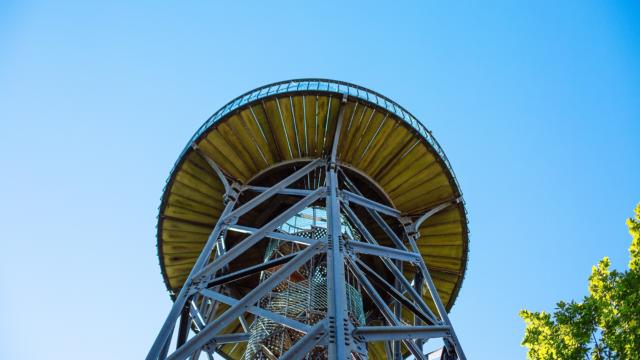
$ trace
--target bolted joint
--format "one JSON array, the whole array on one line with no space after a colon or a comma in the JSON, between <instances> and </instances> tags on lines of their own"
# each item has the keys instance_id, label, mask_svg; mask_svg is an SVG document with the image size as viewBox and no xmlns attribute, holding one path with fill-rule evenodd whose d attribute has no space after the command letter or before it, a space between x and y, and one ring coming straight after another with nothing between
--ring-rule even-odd
<instances>
[{"instance_id":1,"label":"bolted joint","mask_svg":"<svg viewBox=\"0 0 640 360\"><path fill-rule=\"evenodd\" d=\"M237 193L229 192L223 195L223 204L226 205L237 200Z\"/></svg>"},{"instance_id":2,"label":"bolted joint","mask_svg":"<svg viewBox=\"0 0 640 360\"><path fill-rule=\"evenodd\" d=\"M358 257L357 256L357 252L353 250L353 246L349 244L351 243L344 241L342 242L345 254L350 260L355 262Z\"/></svg>"},{"instance_id":3,"label":"bolted joint","mask_svg":"<svg viewBox=\"0 0 640 360\"><path fill-rule=\"evenodd\" d=\"M236 182L234 182L228 189L226 193L224 194L223 198L223 202L225 205L233 201L233 202L237 201L238 198L242 190L240 185Z\"/></svg>"},{"instance_id":4,"label":"bolted joint","mask_svg":"<svg viewBox=\"0 0 640 360\"><path fill-rule=\"evenodd\" d=\"M342 190L338 190L337 192L337 196L340 200L342 202L346 205L348 206L350 204L349 197L345 195L345 194Z\"/></svg>"},{"instance_id":5,"label":"bolted joint","mask_svg":"<svg viewBox=\"0 0 640 360\"><path fill-rule=\"evenodd\" d=\"M399 218L399 220L402 225L407 236L416 240L418 239L420 235L417 228L416 227L414 222L408 217L403 217Z\"/></svg>"},{"instance_id":6,"label":"bolted joint","mask_svg":"<svg viewBox=\"0 0 640 360\"><path fill-rule=\"evenodd\" d=\"M200 277L202 278L194 279L194 281L189 288L187 294L189 297L194 295L205 289L206 287L207 282L205 277Z\"/></svg>"},{"instance_id":7,"label":"bolted joint","mask_svg":"<svg viewBox=\"0 0 640 360\"><path fill-rule=\"evenodd\" d=\"M328 319L328 326L329 336L329 340L331 343L335 343L335 334L336 330L335 317L331 316L329 316Z\"/></svg>"},{"instance_id":8,"label":"bolted joint","mask_svg":"<svg viewBox=\"0 0 640 360\"><path fill-rule=\"evenodd\" d=\"M401 224L405 227L409 226L413 224L413 222L411 218L406 216L403 216L398 219Z\"/></svg>"},{"instance_id":9,"label":"bolted joint","mask_svg":"<svg viewBox=\"0 0 640 360\"><path fill-rule=\"evenodd\" d=\"M345 246L344 238L341 234L337 236L338 240L338 249L340 253L344 252Z\"/></svg>"},{"instance_id":10,"label":"bolted joint","mask_svg":"<svg viewBox=\"0 0 640 360\"><path fill-rule=\"evenodd\" d=\"M367 344L364 340L364 337L356 335L355 332L355 328L352 323L349 328L350 332L349 335L353 342L350 350L363 356L363 358L367 358L368 351L367 350Z\"/></svg>"},{"instance_id":11,"label":"bolted joint","mask_svg":"<svg viewBox=\"0 0 640 360\"><path fill-rule=\"evenodd\" d=\"M457 360L459 359L456 353L455 347L450 337L446 337L444 338L443 339L443 359L446 360Z\"/></svg>"},{"instance_id":12,"label":"bolted joint","mask_svg":"<svg viewBox=\"0 0 640 360\"><path fill-rule=\"evenodd\" d=\"M234 191L237 193L240 193L242 190L242 185L237 182L233 182L230 187Z\"/></svg>"}]
</instances>

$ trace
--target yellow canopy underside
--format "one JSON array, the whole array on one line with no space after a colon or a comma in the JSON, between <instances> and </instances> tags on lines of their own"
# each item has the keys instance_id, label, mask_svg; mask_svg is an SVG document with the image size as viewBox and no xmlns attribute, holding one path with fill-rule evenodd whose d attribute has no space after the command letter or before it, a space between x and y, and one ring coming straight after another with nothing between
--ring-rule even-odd
<instances>
[{"instance_id":1,"label":"yellow canopy underside","mask_svg":"<svg viewBox=\"0 0 640 360\"><path fill-rule=\"evenodd\" d=\"M264 170L284 161L316 158L331 151L341 97L324 94L296 94L267 98L241 107L218 121L197 140L197 146L229 176L246 183ZM437 153L412 127L385 110L363 101L350 99L345 105L343 126L338 146L338 162L368 176L387 194L392 204L404 214L416 216L444 201L454 199L460 195L454 180ZM221 182L205 161L192 150L188 150L176 167L166 188L159 216L158 231L158 245L162 271L169 289L179 291L222 211L224 189ZM435 215L422 224L418 244L441 298L447 309L451 308L463 279L467 257L468 235L463 204L457 204ZM370 346L370 357L384 358L384 347ZM244 345L234 348L230 345L225 348L234 358L243 352ZM225 332L238 331L239 325L236 321ZM425 292L425 299L432 306L431 297ZM381 238L380 243L389 242Z\"/></svg>"}]
</instances>

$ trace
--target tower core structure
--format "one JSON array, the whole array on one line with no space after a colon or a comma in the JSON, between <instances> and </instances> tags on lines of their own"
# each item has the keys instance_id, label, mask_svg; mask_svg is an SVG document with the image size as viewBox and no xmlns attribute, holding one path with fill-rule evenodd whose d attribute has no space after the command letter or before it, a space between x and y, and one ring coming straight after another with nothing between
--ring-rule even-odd
<instances>
[{"instance_id":1,"label":"tower core structure","mask_svg":"<svg viewBox=\"0 0 640 360\"><path fill-rule=\"evenodd\" d=\"M158 219L158 253L165 282L174 303L147 356L147 360L176 360L220 357L231 359L402 359L409 356L425 360L424 342L437 337L443 340L442 359L466 359L448 315L463 281L467 261L468 243L467 218L460 188L444 152L431 133L409 112L386 97L359 86L333 80L301 79L270 84L241 95L216 112L196 132L178 158L165 187Z\"/></svg>"}]
</instances>

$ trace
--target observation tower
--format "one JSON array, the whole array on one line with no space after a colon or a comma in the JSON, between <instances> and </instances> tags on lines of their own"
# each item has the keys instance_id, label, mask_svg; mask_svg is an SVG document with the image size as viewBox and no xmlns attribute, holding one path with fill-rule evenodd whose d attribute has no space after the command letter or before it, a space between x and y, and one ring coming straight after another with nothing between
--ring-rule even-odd
<instances>
[{"instance_id":1,"label":"observation tower","mask_svg":"<svg viewBox=\"0 0 640 360\"><path fill-rule=\"evenodd\" d=\"M158 252L163 278L174 303L147 356L147 360L216 358L235 359L403 359L407 357L427 359L422 346L430 339L439 338L443 340L442 359L466 359L448 315L462 284L467 263L468 233L463 197L447 157L429 130L404 108L378 93L353 84L324 79L301 79L270 84L241 95L216 112L196 132L178 158L167 181L159 211L157 230Z\"/></svg>"}]
</instances>

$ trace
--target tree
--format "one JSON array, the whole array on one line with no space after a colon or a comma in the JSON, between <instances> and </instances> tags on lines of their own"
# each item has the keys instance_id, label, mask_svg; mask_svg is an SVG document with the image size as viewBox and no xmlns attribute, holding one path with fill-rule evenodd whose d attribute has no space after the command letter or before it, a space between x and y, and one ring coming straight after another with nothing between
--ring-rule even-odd
<instances>
[{"instance_id":1,"label":"tree","mask_svg":"<svg viewBox=\"0 0 640 360\"><path fill-rule=\"evenodd\" d=\"M610 260L606 257L593 267L589 280L589 294L580 302L559 302L553 314L542 312L521 311L520 315L526 323L525 334L521 344L528 348L528 359L535 360L572 359L570 360L597 359L640 359L640 202L635 209L635 217L626 220L632 240L629 250L630 254L629 269L622 272L610 269Z\"/></svg>"}]
</instances>

